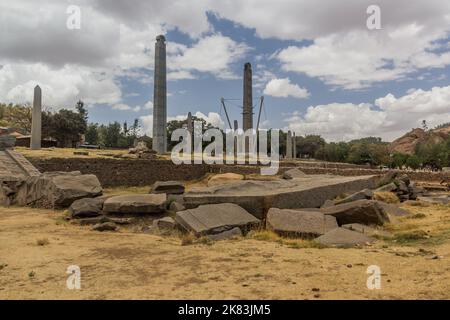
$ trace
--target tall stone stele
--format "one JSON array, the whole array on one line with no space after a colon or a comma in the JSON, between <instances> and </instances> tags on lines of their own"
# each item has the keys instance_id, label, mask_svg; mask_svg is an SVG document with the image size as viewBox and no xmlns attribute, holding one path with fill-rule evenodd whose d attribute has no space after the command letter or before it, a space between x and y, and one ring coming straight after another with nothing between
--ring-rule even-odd
<instances>
[{"instance_id":1,"label":"tall stone stele","mask_svg":"<svg viewBox=\"0 0 450 320\"><path fill-rule=\"evenodd\" d=\"M167 107L166 62L166 48L165 37L162 35L156 36L155 53L154 82L154 93L153 126L153 150L160 154L167 153L167 135L166 131L167 125Z\"/></svg>"},{"instance_id":2,"label":"tall stone stele","mask_svg":"<svg viewBox=\"0 0 450 320\"><path fill-rule=\"evenodd\" d=\"M246 63L244 67L243 91L243 128L244 132L249 129L253 129L253 106L252 83L252 68L250 63Z\"/></svg>"},{"instance_id":3,"label":"tall stone stele","mask_svg":"<svg viewBox=\"0 0 450 320\"><path fill-rule=\"evenodd\" d=\"M292 137L292 133L290 130L287 132L286 149L286 159L292 159L293 149L293 147L292 143L293 141Z\"/></svg>"},{"instance_id":4,"label":"tall stone stele","mask_svg":"<svg viewBox=\"0 0 450 320\"><path fill-rule=\"evenodd\" d=\"M42 93L41 88L37 85L34 89L33 109L32 114L32 125L31 134L30 149L34 150L41 149L41 145L42 133L41 135L42 127Z\"/></svg>"}]
</instances>

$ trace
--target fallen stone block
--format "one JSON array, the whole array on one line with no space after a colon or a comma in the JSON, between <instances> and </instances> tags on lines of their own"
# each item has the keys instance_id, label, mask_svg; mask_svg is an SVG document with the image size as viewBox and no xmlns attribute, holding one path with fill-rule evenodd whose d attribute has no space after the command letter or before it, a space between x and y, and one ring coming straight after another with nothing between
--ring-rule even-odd
<instances>
[{"instance_id":1,"label":"fallen stone block","mask_svg":"<svg viewBox=\"0 0 450 320\"><path fill-rule=\"evenodd\" d=\"M160 213L165 211L166 199L166 194L133 194L131 195L127 195L115 196L108 199L104 202L103 211L107 213L130 214L147 214Z\"/></svg>"},{"instance_id":2,"label":"fallen stone block","mask_svg":"<svg viewBox=\"0 0 450 320\"><path fill-rule=\"evenodd\" d=\"M170 211L177 212L182 211L186 209L184 205L181 204L176 201L175 201L170 204L169 209Z\"/></svg>"},{"instance_id":3,"label":"fallen stone block","mask_svg":"<svg viewBox=\"0 0 450 320\"><path fill-rule=\"evenodd\" d=\"M240 228L238 227L233 228L233 229L221 232L221 233L209 235L206 237L210 239L210 240L217 241L231 239L238 237L242 237L244 235L243 234Z\"/></svg>"},{"instance_id":4,"label":"fallen stone block","mask_svg":"<svg viewBox=\"0 0 450 320\"><path fill-rule=\"evenodd\" d=\"M271 230L283 236L293 237L312 238L325 234L328 231L338 227L336 220L333 216L325 215L321 212L304 210L295 210L271 208L268 212L266 220L266 225L267 229Z\"/></svg>"},{"instance_id":5,"label":"fallen stone block","mask_svg":"<svg viewBox=\"0 0 450 320\"><path fill-rule=\"evenodd\" d=\"M391 182L392 183L389 183L376 189L375 192L393 192L397 190L397 185L395 183Z\"/></svg>"},{"instance_id":6,"label":"fallen stone block","mask_svg":"<svg viewBox=\"0 0 450 320\"><path fill-rule=\"evenodd\" d=\"M449 204L450 202L450 196L442 195L444 196L432 196L418 197L417 200L422 201L429 203L436 204Z\"/></svg>"},{"instance_id":7,"label":"fallen stone block","mask_svg":"<svg viewBox=\"0 0 450 320\"><path fill-rule=\"evenodd\" d=\"M69 213L72 218L79 218L94 217L100 215L102 210L105 199L103 198L85 198L74 201L68 209Z\"/></svg>"},{"instance_id":8,"label":"fallen stone block","mask_svg":"<svg viewBox=\"0 0 450 320\"><path fill-rule=\"evenodd\" d=\"M158 181L156 182L155 182L152 188L151 193L156 194L164 193L169 194L183 194L185 190L185 189L184 185L180 182L174 181Z\"/></svg>"},{"instance_id":9,"label":"fallen stone block","mask_svg":"<svg viewBox=\"0 0 450 320\"><path fill-rule=\"evenodd\" d=\"M372 199L374 194L372 190L368 189L364 189L351 195L341 200L335 201L335 203L336 205L350 202L358 200L368 200Z\"/></svg>"},{"instance_id":10,"label":"fallen stone block","mask_svg":"<svg viewBox=\"0 0 450 320\"><path fill-rule=\"evenodd\" d=\"M347 247L350 246L360 246L368 244L376 241L372 238L359 232L353 231L343 228L336 228L317 238L314 241L321 244L329 246Z\"/></svg>"},{"instance_id":11,"label":"fallen stone block","mask_svg":"<svg viewBox=\"0 0 450 320\"><path fill-rule=\"evenodd\" d=\"M102 231L116 231L118 228L115 223L111 222L103 222L105 223L100 223L93 226L92 229L92 230L104 232Z\"/></svg>"},{"instance_id":12,"label":"fallen stone block","mask_svg":"<svg viewBox=\"0 0 450 320\"><path fill-rule=\"evenodd\" d=\"M306 176L306 174L300 170L296 168L288 170L283 173L282 178L285 179L289 180L292 179L301 178L305 176Z\"/></svg>"},{"instance_id":13,"label":"fallen stone block","mask_svg":"<svg viewBox=\"0 0 450 320\"><path fill-rule=\"evenodd\" d=\"M75 172L49 172L34 176L24 177L19 177L14 181L8 181L9 187L13 186L12 192L9 196L9 202L13 205L24 206L31 205L39 207L52 208L64 208L68 207L75 201L84 198L93 198L102 195L102 188L99 181L95 175L84 175L77 171ZM2 184L6 181L2 178Z\"/></svg>"},{"instance_id":14,"label":"fallen stone block","mask_svg":"<svg viewBox=\"0 0 450 320\"><path fill-rule=\"evenodd\" d=\"M153 223L153 227L158 229L159 230L171 230L175 229L177 224L176 223L174 219L170 217L165 217L163 218L154 220Z\"/></svg>"},{"instance_id":15,"label":"fallen stone block","mask_svg":"<svg viewBox=\"0 0 450 320\"><path fill-rule=\"evenodd\" d=\"M192 232L198 236L218 233L238 227L245 232L251 228L259 225L260 221L241 207L232 203L223 203L221 204L203 205L196 208L178 212L176 214L175 221L188 231Z\"/></svg>"},{"instance_id":16,"label":"fallen stone block","mask_svg":"<svg viewBox=\"0 0 450 320\"><path fill-rule=\"evenodd\" d=\"M279 179L281 180L266 181L246 180L204 188L196 188L184 194L185 208L194 208L200 205L223 203L234 203L240 206L255 216L256 218L263 219L266 212L271 208L289 209L304 208L318 208L328 199L333 199L340 194L347 192L352 192L366 188L371 188L375 182L375 176L367 176L349 177L326 175L308 175L303 177L289 180Z\"/></svg>"},{"instance_id":17,"label":"fallen stone block","mask_svg":"<svg viewBox=\"0 0 450 320\"><path fill-rule=\"evenodd\" d=\"M330 215L335 217L339 225L349 224L354 223L359 223L367 225L374 224L381 225L386 222L390 222L389 217L381 207L378 201L370 200L358 200L356 201L342 204L333 206L334 207L321 208L321 212L326 215Z\"/></svg>"},{"instance_id":18,"label":"fallen stone block","mask_svg":"<svg viewBox=\"0 0 450 320\"><path fill-rule=\"evenodd\" d=\"M399 207L397 205L391 204L386 203L378 201L378 204L384 212L385 215L392 217L392 216L396 217L400 217L409 215L411 213L407 210Z\"/></svg>"}]
</instances>

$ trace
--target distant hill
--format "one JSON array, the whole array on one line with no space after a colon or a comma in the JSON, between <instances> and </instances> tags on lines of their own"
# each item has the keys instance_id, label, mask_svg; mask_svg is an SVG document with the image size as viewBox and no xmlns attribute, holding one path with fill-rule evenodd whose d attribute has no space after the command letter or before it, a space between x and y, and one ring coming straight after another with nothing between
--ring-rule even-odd
<instances>
[{"instance_id":1,"label":"distant hill","mask_svg":"<svg viewBox=\"0 0 450 320\"><path fill-rule=\"evenodd\" d=\"M428 144L437 144L442 142L450 138L450 125L427 131L422 130L424 129L418 128L414 129L403 136L397 139L390 144L389 148L391 153L397 152L411 155L415 153L416 147L419 144L427 143Z\"/></svg>"}]
</instances>

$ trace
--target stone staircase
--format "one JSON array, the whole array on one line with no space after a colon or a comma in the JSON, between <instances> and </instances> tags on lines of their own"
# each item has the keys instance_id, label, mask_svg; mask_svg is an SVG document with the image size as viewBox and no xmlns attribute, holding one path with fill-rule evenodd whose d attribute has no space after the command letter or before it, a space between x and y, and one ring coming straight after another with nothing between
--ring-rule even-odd
<instances>
[{"instance_id":1,"label":"stone staircase","mask_svg":"<svg viewBox=\"0 0 450 320\"><path fill-rule=\"evenodd\" d=\"M9 149L4 150L0 150L0 176L14 176L18 177L37 176L41 173L21 154Z\"/></svg>"}]
</instances>

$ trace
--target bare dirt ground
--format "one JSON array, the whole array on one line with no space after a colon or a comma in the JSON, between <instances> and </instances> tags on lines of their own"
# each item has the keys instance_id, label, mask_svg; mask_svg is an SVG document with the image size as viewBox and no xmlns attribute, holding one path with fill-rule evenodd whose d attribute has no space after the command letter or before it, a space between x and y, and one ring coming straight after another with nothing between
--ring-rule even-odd
<instances>
[{"instance_id":1,"label":"bare dirt ground","mask_svg":"<svg viewBox=\"0 0 450 320\"><path fill-rule=\"evenodd\" d=\"M118 232L98 232L66 222L61 218L63 212L23 208L0 208L0 299L450 299L450 207L440 205L424 206L416 203L405 207L414 213L410 218L402 218L399 224L387 226L396 235L394 240L379 240L372 246L358 249L314 248L303 241L287 240L262 232L241 239L182 246L180 238L138 233L123 228ZM369 265L378 265L382 272L382 286L380 290L369 290L366 285L367 277L366 270ZM69 290L66 285L68 265L78 265L81 269L81 290Z\"/></svg>"}]
</instances>

